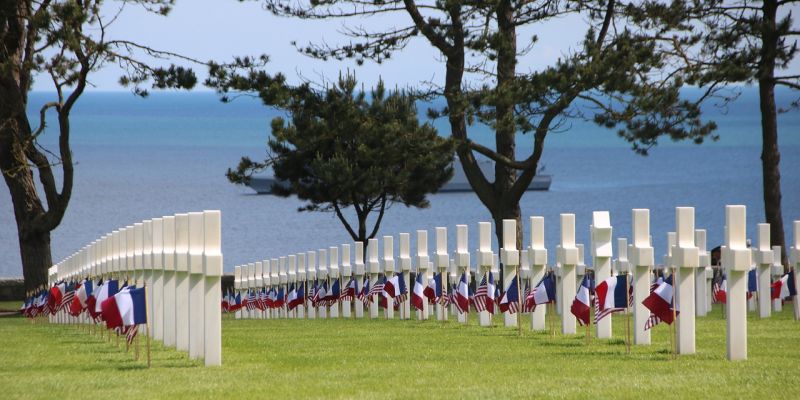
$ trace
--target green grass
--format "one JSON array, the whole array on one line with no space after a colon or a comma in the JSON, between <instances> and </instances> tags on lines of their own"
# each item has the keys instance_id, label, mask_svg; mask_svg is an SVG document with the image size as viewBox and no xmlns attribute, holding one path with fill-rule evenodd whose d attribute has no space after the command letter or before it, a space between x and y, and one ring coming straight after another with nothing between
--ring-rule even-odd
<instances>
[{"instance_id":1,"label":"green grass","mask_svg":"<svg viewBox=\"0 0 800 400\"><path fill-rule=\"evenodd\" d=\"M631 355L626 355L623 340L624 316L614 316L614 340L593 340L587 347L584 336L556 336L524 330L521 338L515 329L501 327L481 328L474 324L464 327L455 322L379 320L234 320L226 314L223 323L223 367L208 368L187 359L186 354L154 344L152 369L121 347L77 327L34 323L19 317L0 318L0 386L2 399L71 398L100 398L102 390L114 391L103 396L144 398L294 398L470 398L652 398L791 398L798 379L800 356L800 324L792 319L792 306L764 321L749 313L749 360L729 363L725 358L725 323L718 305L713 314L697 320L697 354L670 360L668 326L656 326L651 346L634 346Z\"/></svg>"}]
</instances>

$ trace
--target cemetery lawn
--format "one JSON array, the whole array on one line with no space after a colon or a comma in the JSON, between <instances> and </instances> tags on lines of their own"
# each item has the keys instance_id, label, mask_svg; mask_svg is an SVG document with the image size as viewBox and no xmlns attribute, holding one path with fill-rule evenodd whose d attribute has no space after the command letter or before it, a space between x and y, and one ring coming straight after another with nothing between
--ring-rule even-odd
<instances>
[{"instance_id":1,"label":"cemetery lawn","mask_svg":"<svg viewBox=\"0 0 800 400\"><path fill-rule=\"evenodd\" d=\"M651 399L688 398L791 398L800 377L800 323L793 320L791 305L764 321L749 313L749 361L729 362L725 360L725 323L719 305L709 317L697 319L697 354L670 360L668 325L655 326L652 346L633 346L631 355L626 355L624 341L625 316L614 315L614 339L586 342L585 335L567 336L524 331L520 338L516 329L500 327L478 328L473 313L470 327L465 327L452 320L448 322L384 320L236 320L225 314L223 324L223 367L205 368L200 362L188 360L185 354L153 343L152 368L148 369L144 360L144 339L140 344L141 360L133 361L133 349L126 354L123 338L120 347L82 328L36 323L20 317L0 317L0 386L2 399L82 398L133 398L206 399L343 398L485 398L647 398Z\"/></svg>"}]
</instances>

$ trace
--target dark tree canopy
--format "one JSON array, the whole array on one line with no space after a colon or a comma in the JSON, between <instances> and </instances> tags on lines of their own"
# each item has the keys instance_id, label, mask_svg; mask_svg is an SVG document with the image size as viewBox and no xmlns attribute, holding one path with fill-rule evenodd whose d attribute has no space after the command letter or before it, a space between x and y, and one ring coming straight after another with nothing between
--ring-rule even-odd
<instances>
[{"instance_id":1,"label":"dark tree canopy","mask_svg":"<svg viewBox=\"0 0 800 400\"><path fill-rule=\"evenodd\" d=\"M800 35L800 30L791 13L800 2L796 0L768 0L762 1L740 0L682 0L669 2L647 1L634 16L637 22L658 31L658 40L662 41L685 73L687 82L704 88L727 87L737 94L741 89L741 84L754 84L758 86L761 117L763 198L766 221L770 224L770 244L782 247L782 264L788 265L787 251L783 224L780 161L777 114L798 108L798 99L789 104L776 104L775 87L782 87L800 91L800 75L788 69L797 56L797 39Z\"/></svg>"},{"instance_id":2,"label":"dark tree canopy","mask_svg":"<svg viewBox=\"0 0 800 400\"><path fill-rule=\"evenodd\" d=\"M71 111L90 83L91 74L109 64L119 65L125 72L120 84L133 86L136 93L143 96L148 92L142 85L149 81L156 88L191 88L197 81L191 70L173 66L168 68L152 65L153 59L170 58L176 54L156 50L125 39L109 39L106 34L117 15L106 15L101 12L102 0L2 0L0 4L0 169L11 196L17 226L25 285L30 290L47 283L47 269L52 266L50 243L50 232L60 224L71 198L74 174L70 137L72 133L70 122ZM53 97L36 113L38 121L30 121L28 117L28 96L35 78L52 83ZM120 12L125 5L141 7L166 16L174 0L118 0ZM58 138L57 150L45 149L37 141L51 123ZM55 168L61 168L61 183L56 179Z\"/></svg>"},{"instance_id":3,"label":"dark tree canopy","mask_svg":"<svg viewBox=\"0 0 800 400\"><path fill-rule=\"evenodd\" d=\"M236 171L228 170L228 178L235 183L246 183L252 172L271 166L277 178L289 185L274 184L273 192L282 196L294 195L307 202L300 211L333 211L354 240L366 241L377 234L385 210L393 204L424 208L428 206L427 194L434 193L452 177L453 146L451 141L439 136L431 125L419 123L413 96L400 91L388 93L381 82L369 94L356 90L357 83L354 76L349 74L340 78L334 86L324 90L314 90L307 84L292 88L269 84L273 90L259 91L264 101L287 111L291 119L275 118L272 122L272 135L268 142L270 157L264 162L256 162L244 157ZM217 84L248 82L257 86L258 77L227 74L224 82L217 80ZM349 206L355 210L357 225L353 225L343 213ZM372 229L367 229L370 214L376 214Z\"/></svg>"},{"instance_id":4,"label":"dark tree canopy","mask_svg":"<svg viewBox=\"0 0 800 400\"><path fill-rule=\"evenodd\" d=\"M373 2L356 0L260 0L274 15L305 19L342 19L350 42L337 43L321 38L319 43L299 44L297 49L313 58L385 62L413 40L419 40L438 50L444 63L444 80L430 84L430 94L445 96L447 106L430 114L448 118L451 137L456 141L457 153L469 183L494 220L497 239L502 244L502 219L510 218L518 220L517 247L523 244L520 200L536 173L548 133L565 128L571 119L587 120L610 129L629 142L635 151L645 155L663 137L700 143L712 136L715 124L701 121L699 103L714 92L713 87L698 100L687 101L679 93L686 80L686 70L673 67L672 55L657 37L657 31L634 20L641 12L640 2L568 0L515 1L511 0L472 1L462 0L390 0ZM583 32L583 40L559 51L563 56L553 63L534 71L521 71L518 64L521 57L537 57L541 47L536 36L524 36L520 33L549 24L558 24L569 16L570 25L563 28ZM493 147L477 143L470 138L471 125L478 120L495 130ZM483 175L475 154L486 156L495 162L494 176ZM516 136L518 132L528 133L532 151L523 154L517 151ZM391 16L392 23L363 27L367 19L386 21Z\"/></svg>"}]
</instances>

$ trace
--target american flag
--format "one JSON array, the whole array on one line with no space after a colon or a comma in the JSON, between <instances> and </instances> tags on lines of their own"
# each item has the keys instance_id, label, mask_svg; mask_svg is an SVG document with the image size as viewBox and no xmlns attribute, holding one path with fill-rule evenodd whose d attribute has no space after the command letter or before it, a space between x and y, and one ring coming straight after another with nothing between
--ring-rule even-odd
<instances>
[{"instance_id":1,"label":"american flag","mask_svg":"<svg viewBox=\"0 0 800 400\"><path fill-rule=\"evenodd\" d=\"M138 332L138 326L140 325L133 325L126 328L127 332L126 333L126 340L129 345L132 344L132 343Z\"/></svg>"},{"instance_id":2,"label":"american flag","mask_svg":"<svg viewBox=\"0 0 800 400\"><path fill-rule=\"evenodd\" d=\"M487 310L486 301L489 295L488 292L488 285L486 276L484 275L479 286L477 288L474 297L474 301L475 307L478 312L482 312Z\"/></svg>"},{"instance_id":3,"label":"american flag","mask_svg":"<svg viewBox=\"0 0 800 400\"><path fill-rule=\"evenodd\" d=\"M529 313L534 311L535 307L534 294L530 287L529 283L526 282L526 286L523 295L524 300L523 303L523 308L522 313Z\"/></svg>"},{"instance_id":4,"label":"american flag","mask_svg":"<svg viewBox=\"0 0 800 400\"><path fill-rule=\"evenodd\" d=\"M68 308L74 297L75 293L75 286L72 282L65 285L65 292L62 298L62 300L57 310L64 310Z\"/></svg>"},{"instance_id":5,"label":"american flag","mask_svg":"<svg viewBox=\"0 0 800 400\"><path fill-rule=\"evenodd\" d=\"M382 293L384 288L385 276L382 281L380 280L370 289L367 295L368 297L372 298L373 295L382 295Z\"/></svg>"},{"instance_id":6,"label":"american flag","mask_svg":"<svg viewBox=\"0 0 800 400\"><path fill-rule=\"evenodd\" d=\"M362 289L357 296L360 301L366 306L371 302L371 298L368 294L369 290L370 290L369 283L369 278L365 276Z\"/></svg>"},{"instance_id":7,"label":"american flag","mask_svg":"<svg viewBox=\"0 0 800 400\"><path fill-rule=\"evenodd\" d=\"M256 301L256 308L257 308L262 311L266 310L267 306L267 299L268 297L266 292L266 288L262 288L262 289L258 291L258 297Z\"/></svg>"},{"instance_id":8,"label":"american flag","mask_svg":"<svg viewBox=\"0 0 800 400\"><path fill-rule=\"evenodd\" d=\"M450 291L448 293L445 289L446 287L445 283L442 283L441 288L442 290L438 299L438 303L445 307L449 306L449 305L454 303L456 289L455 285L452 286Z\"/></svg>"},{"instance_id":9,"label":"american flag","mask_svg":"<svg viewBox=\"0 0 800 400\"><path fill-rule=\"evenodd\" d=\"M248 290L247 308L248 310L252 310L256 308L256 295L254 291Z\"/></svg>"},{"instance_id":10,"label":"american flag","mask_svg":"<svg viewBox=\"0 0 800 400\"><path fill-rule=\"evenodd\" d=\"M445 286L443 284L441 287L442 291L439 295L439 296L436 300L437 303L440 304L445 307L449 306L452 303L453 299L451 296L455 294L454 289L450 291L450 293L449 294L445 292L444 291Z\"/></svg>"},{"instance_id":11,"label":"american flag","mask_svg":"<svg viewBox=\"0 0 800 400\"><path fill-rule=\"evenodd\" d=\"M322 284L317 286L316 290L312 299L312 305L315 307L326 307L325 297L327 296L327 283L323 282Z\"/></svg>"},{"instance_id":12,"label":"american flag","mask_svg":"<svg viewBox=\"0 0 800 400\"><path fill-rule=\"evenodd\" d=\"M345 288L341 293L340 300L345 301L351 301L354 299L356 292L356 279L352 277L347 284Z\"/></svg>"}]
</instances>

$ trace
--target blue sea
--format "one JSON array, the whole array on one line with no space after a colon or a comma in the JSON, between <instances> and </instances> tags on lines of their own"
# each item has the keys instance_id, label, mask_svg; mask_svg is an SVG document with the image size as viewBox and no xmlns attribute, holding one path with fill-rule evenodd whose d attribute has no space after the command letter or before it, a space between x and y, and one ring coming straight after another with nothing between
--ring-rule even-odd
<instances>
[{"instance_id":1,"label":"blue sea","mask_svg":"<svg viewBox=\"0 0 800 400\"><path fill-rule=\"evenodd\" d=\"M257 159L264 157L271 118L281 113L263 107L257 99L241 98L231 104L221 104L214 93L155 93L143 100L125 92L91 92L84 95L73 112L72 131L75 183L71 202L61 225L51 235L54 262L67 257L88 243L113 230L146 219L183 212L216 209L222 210L224 267L227 273L240 264L352 242L333 213L297 213L303 203L294 198L255 195L249 188L230 184L225 177L226 168L233 167L244 154ZM709 248L722 243L725 204L747 205L748 233L755 240L756 224L764 221L760 156L760 116L755 88L746 88L740 98L725 110L707 109L706 117L717 122L720 140L699 145L662 141L647 158L635 154L614 132L583 122L567 123L562 132L549 135L542 160L554 180L549 192L527 192L521 203L527 239L527 216L544 215L551 263L559 234L559 213L576 213L577 241L588 244L592 211L610 211L615 237L631 237L631 208L651 208L651 230L658 261L666 249L666 233L675 229L675 206L695 206L697 228L708 229ZM431 207L423 210L396 205L388 210L378 235L394 235L428 228L431 245L435 226L448 226L449 244L455 245L455 224L469 224L471 249L477 246L477 222L490 220L488 213L473 193L449 193L430 196ZM800 112L794 111L779 116L784 218L788 240L792 240L791 221L800 219ZM8 190L3 186L0 200L0 277L22 276L16 229ZM473 127L471 135L481 143L492 144L491 132L484 127ZM51 98L49 93L32 93L30 113L35 116L39 105ZM51 127L40 141L46 148L55 149L56 132ZM520 134L518 147L521 155L531 150L532 137ZM778 92L779 104L791 101L791 92ZM444 135L449 131L445 121L434 123Z\"/></svg>"}]
</instances>

